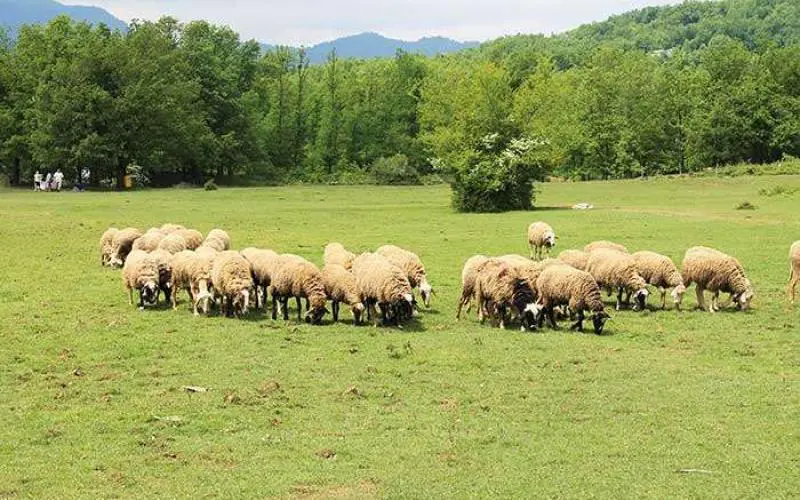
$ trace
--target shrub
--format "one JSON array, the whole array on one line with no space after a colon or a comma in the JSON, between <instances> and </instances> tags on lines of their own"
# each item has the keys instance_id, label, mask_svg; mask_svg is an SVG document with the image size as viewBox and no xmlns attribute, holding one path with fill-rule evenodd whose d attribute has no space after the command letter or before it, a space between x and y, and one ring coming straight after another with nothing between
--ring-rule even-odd
<instances>
[{"instance_id":1,"label":"shrub","mask_svg":"<svg viewBox=\"0 0 800 500\"><path fill-rule=\"evenodd\" d=\"M383 185L414 185L420 183L420 176L417 170L409 164L408 158L402 154L398 154L391 157L378 159L373 165L371 172L376 184Z\"/></svg>"},{"instance_id":2,"label":"shrub","mask_svg":"<svg viewBox=\"0 0 800 500\"><path fill-rule=\"evenodd\" d=\"M770 188L763 188L758 191L761 196L770 197L782 195L790 195L794 194L798 190L795 188L791 188L784 185L777 185Z\"/></svg>"},{"instance_id":3,"label":"shrub","mask_svg":"<svg viewBox=\"0 0 800 500\"><path fill-rule=\"evenodd\" d=\"M213 179L209 179L204 185L204 190L209 191L215 191L219 189L219 188Z\"/></svg>"}]
</instances>

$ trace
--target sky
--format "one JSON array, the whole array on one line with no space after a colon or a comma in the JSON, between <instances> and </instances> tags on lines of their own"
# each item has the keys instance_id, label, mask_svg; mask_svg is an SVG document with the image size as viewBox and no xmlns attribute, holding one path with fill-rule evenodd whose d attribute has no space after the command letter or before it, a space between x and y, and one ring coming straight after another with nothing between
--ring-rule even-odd
<instances>
[{"instance_id":1,"label":"sky","mask_svg":"<svg viewBox=\"0 0 800 500\"><path fill-rule=\"evenodd\" d=\"M470 40L480 41L520 33L556 33L593 21L600 21L611 15L647 6L679 3L673 0L394 0L106 0L62 0L61 3L76 5L96 5L104 8L119 18L128 21L135 18L153 20L165 15L172 15L182 21L202 19L229 26L248 39L252 38L266 43L310 46L320 42L367 31L405 40L415 40L424 36L444 36L463 41Z\"/></svg>"}]
</instances>

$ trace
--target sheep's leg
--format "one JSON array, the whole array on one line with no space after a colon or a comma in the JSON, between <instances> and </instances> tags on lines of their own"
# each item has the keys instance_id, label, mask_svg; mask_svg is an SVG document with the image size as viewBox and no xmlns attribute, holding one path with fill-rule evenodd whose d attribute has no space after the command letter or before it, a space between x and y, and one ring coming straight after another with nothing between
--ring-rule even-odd
<instances>
[{"instance_id":1,"label":"sheep's leg","mask_svg":"<svg viewBox=\"0 0 800 500\"><path fill-rule=\"evenodd\" d=\"M557 330L558 328L556 321L555 314L555 306L551 306L547 308L546 312L548 319L548 321L552 329Z\"/></svg>"},{"instance_id":2,"label":"sheep's leg","mask_svg":"<svg viewBox=\"0 0 800 500\"><path fill-rule=\"evenodd\" d=\"M661 294L662 310L666 310L666 296L667 292L665 288L663 287L659 287L659 290Z\"/></svg>"},{"instance_id":3,"label":"sheep's leg","mask_svg":"<svg viewBox=\"0 0 800 500\"><path fill-rule=\"evenodd\" d=\"M531 260L536 260L536 248L532 243L530 246L529 244L530 250L530 256Z\"/></svg>"},{"instance_id":4,"label":"sheep's leg","mask_svg":"<svg viewBox=\"0 0 800 500\"><path fill-rule=\"evenodd\" d=\"M716 312L720 310L719 303L719 299L720 291L715 291L712 297L711 306L713 310L712 312Z\"/></svg>"},{"instance_id":5,"label":"sheep's leg","mask_svg":"<svg viewBox=\"0 0 800 500\"><path fill-rule=\"evenodd\" d=\"M295 297L297 309L298 321L302 321L302 306L301 299L298 295L298 297Z\"/></svg>"},{"instance_id":6,"label":"sheep's leg","mask_svg":"<svg viewBox=\"0 0 800 500\"><path fill-rule=\"evenodd\" d=\"M143 290L141 289L139 289L139 305L140 309L144 309L145 305L144 303Z\"/></svg>"},{"instance_id":7,"label":"sheep's leg","mask_svg":"<svg viewBox=\"0 0 800 500\"><path fill-rule=\"evenodd\" d=\"M506 324L507 314L505 307L498 307L497 310L497 315L499 319L499 327L500 329L504 329L506 328Z\"/></svg>"},{"instance_id":8,"label":"sheep's leg","mask_svg":"<svg viewBox=\"0 0 800 500\"><path fill-rule=\"evenodd\" d=\"M273 292L272 297L272 320L276 320L277 318L277 314L278 308L277 304L278 300L278 296Z\"/></svg>"},{"instance_id":9,"label":"sheep's leg","mask_svg":"<svg viewBox=\"0 0 800 500\"><path fill-rule=\"evenodd\" d=\"M368 321L372 321L375 327L378 327L378 316L377 312L375 308L375 302L371 300L368 306Z\"/></svg>"},{"instance_id":10,"label":"sheep's leg","mask_svg":"<svg viewBox=\"0 0 800 500\"><path fill-rule=\"evenodd\" d=\"M132 288L128 288L129 296L129 305L131 305L131 307L134 303L133 298L134 293Z\"/></svg>"},{"instance_id":11,"label":"sheep's leg","mask_svg":"<svg viewBox=\"0 0 800 500\"><path fill-rule=\"evenodd\" d=\"M792 304L796 303L795 302L795 292L798 281L800 281L800 272L795 273L793 268L790 286L790 299Z\"/></svg>"},{"instance_id":12,"label":"sheep's leg","mask_svg":"<svg viewBox=\"0 0 800 500\"><path fill-rule=\"evenodd\" d=\"M334 322L338 322L339 312L339 302L337 301L333 301L332 304L332 310L333 320Z\"/></svg>"},{"instance_id":13,"label":"sheep's leg","mask_svg":"<svg viewBox=\"0 0 800 500\"><path fill-rule=\"evenodd\" d=\"M696 288L697 302L700 309L705 311L707 308L705 302L704 293L704 289L698 285Z\"/></svg>"},{"instance_id":14,"label":"sheep's leg","mask_svg":"<svg viewBox=\"0 0 800 500\"><path fill-rule=\"evenodd\" d=\"M281 299L281 306L283 314L283 319L286 321L290 320L289 319L289 296L282 296Z\"/></svg>"},{"instance_id":15,"label":"sheep's leg","mask_svg":"<svg viewBox=\"0 0 800 500\"><path fill-rule=\"evenodd\" d=\"M617 296L616 309L617 311L621 310L622 306L622 300L623 288L619 287Z\"/></svg>"},{"instance_id":16,"label":"sheep's leg","mask_svg":"<svg viewBox=\"0 0 800 500\"><path fill-rule=\"evenodd\" d=\"M576 330L582 332L584 331L583 324L584 319L585 319L583 310L579 310L577 314L577 322L571 326L570 330Z\"/></svg>"}]
</instances>

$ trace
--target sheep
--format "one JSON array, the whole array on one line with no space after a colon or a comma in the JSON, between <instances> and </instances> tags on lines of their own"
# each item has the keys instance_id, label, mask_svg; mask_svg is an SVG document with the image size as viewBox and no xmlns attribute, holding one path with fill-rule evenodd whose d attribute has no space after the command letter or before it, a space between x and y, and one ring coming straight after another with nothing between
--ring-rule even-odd
<instances>
[{"instance_id":1,"label":"sheep","mask_svg":"<svg viewBox=\"0 0 800 500\"><path fill-rule=\"evenodd\" d=\"M407 274L408 279L411 284L412 288L419 288L421 296L426 308L430 308L431 297L434 292L432 287L427 280L426 271L421 259L414 253L393 245L386 245L377 249L376 253L383 256L396 266L404 270Z\"/></svg>"},{"instance_id":2,"label":"sheep","mask_svg":"<svg viewBox=\"0 0 800 500\"><path fill-rule=\"evenodd\" d=\"M332 301L332 313L334 322L338 322L340 303L343 302L350 306L353 317L353 324L358 325L361 321L361 317L365 308L358 293L355 277L351 272L341 265L335 264L329 264L324 267L322 271L323 285L328 298Z\"/></svg>"},{"instance_id":3,"label":"sheep","mask_svg":"<svg viewBox=\"0 0 800 500\"><path fill-rule=\"evenodd\" d=\"M330 243L325 248L323 261L325 266L334 265L340 265L351 271L353 262L357 256L349 251L340 243Z\"/></svg>"},{"instance_id":4,"label":"sheep","mask_svg":"<svg viewBox=\"0 0 800 500\"><path fill-rule=\"evenodd\" d=\"M648 251L640 251L631 255L636 263L638 273L650 285L657 287L661 295L662 309L666 309L666 297L667 289L672 288L671 295L676 309L679 310L681 305L682 299L686 289L680 272L670 258L660 254Z\"/></svg>"},{"instance_id":5,"label":"sheep","mask_svg":"<svg viewBox=\"0 0 800 500\"><path fill-rule=\"evenodd\" d=\"M370 253L366 253L359 256L354 260L352 271L355 277L357 290L362 303L367 307L368 318L372 318L375 326L378 326L378 317L376 309L376 304L380 309L384 325L392 324L399 325L404 321L411 318L416 307L411 285L406 272L381 255Z\"/></svg>"},{"instance_id":6,"label":"sheep","mask_svg":"<svg viewBox=\"0 0 800 500\"><path fill-rule=\"evenodd\" d=\"M565 250L559 255L558 259L572 267L579 270L585 271L588 263L589 254L586 252L578 250Z\"/></svg>"},{"instance_id":7,"label":"sheep","mask_svg":"<svg viewBox=\"0 0 800 500\"><path fill-rule=\"evenodd\" d=\"M181 288L187 291L192 302L194 316L199 315L198 308L199 304L204 313L208 315L210 302L213 297L210 291L211 285L211 271L213 264L213 257L190 251L183 251L174 255L172 259L172 267L170 287L172 291L172 303L173 309L177 309L177 298L178 292Z\"/></svg>"},{"instance_id":8,"label":"sheep","mask_svg":"<svg viewBox=\"0 0 800 500\"><path fill-rule=\"evenodd\" d=\"M506 325L508 309L512 309L521 320L523 330L534 330L540 310L536 303L533 291L528 283L522 276L515 267L498 259L489 259L478 267L477 271L475 295L479 305L479 318L482 322L486 315L497 318L501 329L504 329Z\"/></svg>"},{"instance_id":9,"label":"sheep","mask_svg":"<svg viewBox=\"0 0 800 500\"><path fill-rule=\"evenodd\" d=\"M171 303L172 295L172 280L171 276L172 272L172 265L173 255L165 250L161 249L157 249L149 253L156 263L159 274L159 291L164 293L166 303Z\"/></svg>"},{"instance_id":10,"label":"sheep","mask_svg":"<svg viewBox=\"0 0 800 500\"><path fill-rule=\"evenodd\" d=\"M305 321L315 325L320 324L323 317L328 311L326 307L327 299L322 274L317 266L305 260L300 260L291 255L284 257L282 255L271 281L271 288L273 308L272 315L273 320L277 319L277 307L280 300L283 311L283 320L289 320L288 302L290 297L295 297L298 308L298 321L302 321L302 311L301 298L306 298L308 302L308 310L305 317Z\"/></svg>"},{"instance_id":11,"label":"sheep","mask_svg":"<svg viewBox=\"0 0 800 500\"><path fill-rule=\"evenodd\" d=\"M152 252L158 248L161 241L165 238L165 234L159 230L150 229L143 235L134 242L132 249L137 250L141 250L147 252Z\"/></svg>"},{"instance_id":12,"label":"sheep","mask_svg":"<svg viewBox=\"0 0 800 500\"><path fill-rule=\"evenodd\" d=\"M198 249L203 247L210 248L217 252L225 251L230 249L230 246L226 244L223 240L216 238L207 238L203 243Z\"/></svg>"},{"instance_id":13,"label":"sheep","mask_svg":"<svg viewBox=\"0 0 800 500\"><path fill-rule=\"evenodd\" d=\"M630 255L614 250L601 248L590 252L587 269L601 288L618 289L616 309L620 310L622 306L622 293L627 290L633 294L637 303L633 310L644 310L649 293L646 281L638 274L636 263Z\"/></svg>"},{"instance_id":14,"label":"sheep","mask_svg":"<svg viewBox=\"0 0 800 500\"><path fill-rule=\"evenodd\" d=\"M537 281L537 288L539 292L539 303L543 308L544 314L540 315L537 326L541 327L546 313L551 327L556 329L555 308L561 305L567 305L572 312L577 314L577 322L571 326L572 330L583 331L584 311L591 311L594 330L597 335L602 334L605 323L611 317L606 313L601 297L600 288L590 273L567 266L550 266L542 272Z\"/></svg>"},{"instance_id":15,"label":"sheep","mask_svg":"<svg viewBox=\"0 0 800 500\"><path fill-rule=\"evenodd\" d=\"M109 264L113 250L113 240L115 236L119 231L116 227L111 227L105 231L101 237L100 242L101 267L102 265L104 267Z\"/></svg>"},{"instance_id":16,"label":"sheep","mask_svg":"<svg viewBox=\"0 0 800 500\"><path fill-rule=\"evenodd\" d=\"M226 251L218 254L213 260L211 271L211 282L217 295L221 298L223 312L228 318L239 314L246 315L249 307L250 292L253 287L250 265L237 251Z\"/></svg>"},{"instance_id":17,"label":"sheep","mask_svg":"<svg viewBox=\"0 0 800 500\"><path fill-rule=\"evenodd\" d=\"M549 256L551 250L556 244L557 237L552 227L548 224L544 222L535 222L530 225L528 229L528 242L530 249L530 258L534 260L541 260L543 251Z\"/></svg>"},{"instance_id":18,"label":"sheep","mask_svg":"<svg viewBox=\"0 0 800 500\"><path fill-rule=\"evenodd\" d=\"M138 290L140 295L139 308L144 309L145 305L154 305L157 301L158 294L159 272L155 259L145 252L138 250L133 250L126 257L122 272L122 280L128 292L130 305L133 305L133 298L134 290Z\"/></svg>"},{"instance_id":19,"label":"sheep","mask_svg":"<svg viewBox=\"0 0 800 500\"><path fill-rule=\"evenodd\" d=\"M484 263L489 260L489 257L482 255L475 255L466 261L462 271L462 292L457 311L456 319L460 320L462 309L467 306L467 313L471 308L472 300L475 294L475 290L478 268Z\"/></svg>"},{"instance_id":20,"label":"sheep","mask_svg":"<svg viewBox=\"0 0 800 500\"><path fill-rule=\"evenodd\" d=\"M798 281L800 281L800 241L796 241L790 248L790 281L789 292L791 303L795 303L795 291Z\"/></svg>"},{"instance_id":21,"label":"sheep","mask_svg":"<svg viewBox=\"0 0 800 500\"><path fill-rule=\"evenodd\" d=\"M191 229L182 229L173 233L183 237L185 241L186 245L186 249L191 250L195 250L201 246L204 242L204 238L202 234L198 231Z\"/></svg>"},{"instance_id":22,"label":"sheep","mask_svg":"<svg viewBox=\"0 0 800 500\"><path fill-rule=\"evenodd\" d=\"M706 247L694 247L687 250L683 261L682 270L683 281L687 287L694 283L696 284L697 301L700 308L713 313L719 310L718 300L720 292L729 293L739 309L746 310L754 295L752 284L746 276L743 268L738 260L717 250ZM711 304L706 308L704 297L705 289L713 292Z\"/></svg>"},{"instance_id":23,"label":"sheep","mask_svg":"<svg viewBox=\"0 0 800 500\"><path fill-rule=\"evenodd\" d=\"M205 241L207 242L215 240L217 242L222 244L223 248L217 250L222 251L230 250L231 246L231 241L230 237L226 231L219 229L212 229L206 237ZM216 242L210 246L216 248Z\"/></svg>"},{"instance_id":24,"label":"sheep","mask_svg":"<svg viewBox=\"0 0 800 500\"><path fill-rule=\"evenodd\" d=\"M589 244L584 248L584 252L591 253L597 250L604 249L609 249L618 251L625 254L629 253L627 248L623 245L604 240L602 241L596 241Z\"/></svg>"},{"instance_id":25,"label":"sheep","mask_svg":"<svg viewBox=\"0 0 800 500\"><path fill-rule=\"evenodd\" d=\"M113 267L123 267L123 266L128 255L133 248L134 242L143 235L137 228L126 228L116 233L113 238L112 243L112 249L110 261L110 265Z\"/></svg>"},{"instance_id":26,"label":"sheep","mask_svg":"<svg viewBox=\"0 0 800 500\"><path fill-rule=\"evenodd\" d=\"M205 243L195 250L195 253L207 257L213 258L217 256L221 251L213 247L209 246L205 244Z\"/></svg>"},{"instance_id":27,"label":"sheep","mask_svg":"<svg viewBox=\"0 0 800 500\"><path fill-rule=\"evenodd\" d=\"M158 247L159 249L163 249L174 255L187 249L186 242L184 238L176 232L171 234L170 234L161 240Z\"/></svg>"},{"instance_id":28,"label":"sheep","mask_svg":"<svg viewBox=\"0 0 800 500\"><path fill-rule=\"evenodd\" d=\"M271 284L271 278L280 262L280 256L273 251L254 248L248 248L241 251L242 256L248 261L251 267L251 273L256 291L256 304L258 309L263 305L265 311L267 307L268 289Z\"/></svg>"},{"instance_id":29,"label":"sheep","mask_svg":"<svg viewBox=\"0 0 800 500\"><path fill-rule=\"evenodd\" d=\"M160 229L165 235L168 235L176 232L180 230L184 230L185 226L168 223L163 225L162 225Z\"/></svg>"}]
</instances>

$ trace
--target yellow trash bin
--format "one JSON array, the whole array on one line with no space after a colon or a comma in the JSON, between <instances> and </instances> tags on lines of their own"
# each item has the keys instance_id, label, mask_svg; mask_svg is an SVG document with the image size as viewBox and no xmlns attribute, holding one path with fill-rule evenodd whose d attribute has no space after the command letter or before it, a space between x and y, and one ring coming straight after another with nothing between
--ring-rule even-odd
<instances>
[{"instance_id":1,"label":"yellow trash bin","mask_svg":"<svg viewBox=\"0 0 800 500\"><path fill-rule=\"evenodd\" d=\"M124 185L126 189L130 189L132 188L134 183L133 178L134 177L130 175L126 175L124 178Z\"/></svg>"}]
</instances>

